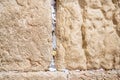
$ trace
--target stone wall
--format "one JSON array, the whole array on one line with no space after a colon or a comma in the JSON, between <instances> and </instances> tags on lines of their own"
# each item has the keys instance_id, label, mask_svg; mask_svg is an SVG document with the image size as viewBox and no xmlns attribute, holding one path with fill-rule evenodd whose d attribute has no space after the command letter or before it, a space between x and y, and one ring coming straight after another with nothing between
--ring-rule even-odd
<instances>
[{"instance_id":1,"label":"stone wall","mask_svg":"<svg viewBox=\"0 0 120 80\"><path fill-rule=\"evenodd\" d=\"M75 71L70 71L69 74L67 74L63 72L21 72L23 73L19 72L4 72L0 73L0 80L120 80L120 70L116 71L115 70L113 71L79 71L81 72Z\"/></svg>"},{"instance_id":2,"label":"stone wall","mask_svg":"<svg viewBox=\"0 0 120 80\"><path fill-rule=\"evenodd\" d=\"M57 9L56 18L57 23L56 24L55 32L57 40L57 53L55 56L55 65L58 71L54 72L49 72L48 69L52 59L52 30L52 17L51 4L51 0L0 0L0 80L58 80L120 80L120 0L56 0L57 4L56 9Z\"/></svg>"},{"instance_id":3,"label":"stone wall","mask_svg":"<svg viewBox=\"0 0 120 80\"><path fill-rule=\"evenodd\" d=\"M57 53L56 60L57 68L59 69L66 68L71 70L80 69L97 69L101 68L106 69L120 69L120 3L116 0L70 0L57 0L57 25L56 29L57 43L57 49L58 55Z\"/></svg>"},{"instance_id":4,"label":"stone wall","mask_svg":"<svg viewBox=\"0 0 120 80\"><path fill-rule=\"evenodd\" d=\"M23 71L30 71L43 70L47 69L49 65L51 60L52 43L52 39L51 30L52 32L51 25L51 5L50 0L0 0L0 71L6 71L10 70L12 71L16 70Z\"/></svg>"}]
</instances>

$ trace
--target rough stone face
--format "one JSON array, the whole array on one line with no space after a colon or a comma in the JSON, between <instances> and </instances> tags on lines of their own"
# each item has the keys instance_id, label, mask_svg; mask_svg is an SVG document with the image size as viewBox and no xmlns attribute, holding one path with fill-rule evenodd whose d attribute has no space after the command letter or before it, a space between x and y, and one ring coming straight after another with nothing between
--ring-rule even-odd
<instances>
[{"instance_id":1,"label":"rough stone face","mask_svg":"<svg viewBox=\"0 0 120 80\"><path fill-rule=\"evenodd\" d=\"M120 9L119 2L115 0L116 1L112 0L58 0L57 5L57 27L56 31L57 41L57 51L58 55L56 57L56 65L58 68L59 69L63 68L72 69L97 69L102 68L107 69L111 69L115 68L116 69L120 69Z\"/></svg>"},{"instance_id":2,"label":"rough stone face","mask_svg":"<svg viewBox=\"0 0 120 80\"><path fill-rule=\"evenodd\" d=\"M79 72L71 71L69 75L69 80L119 80L120 78L120 71L113 71L115 70L111 71L104 71L98 70L100 71L83 71Z\"/></svg>"},{"instance_id":3,"label":"rough stone face","mask_svg":"<svg viewBox=\"0 0 120 80\"><path fill-rule=\"evenodd\" d=\"M11 72L7 72L9 73L1 73L0 76L0 80L67 80L67 77L65 73L61 72L33 72L21 73L17 73L13 72L15 73Z\"/></svg>"},{"instance_id":4,"label":"rough stone face","mask_svg":"<svg viewBox=\"0 0 120 80\"><path fill-rule=\"evenodd\" d=\"M0 80L120 80L120 70L116 71L117 70L107 71L101 71L103 70L96 71L92 70L94 71L79 71L81 72L74 71L70 71L69 74L67 74L63 72L0 72Z\"/></svg>"},{"instance_id":5,"label":"rough stone face","mask_svg":"<svg viewBox=\"0 0 120 80\"><path fill-rule=\"evenodd\" d=\"M67 1L62 0L58 0L57 5L57 25L56 29L57 43L57 49L58 55L56 57L56 64L59 70L60 69L64 68L71 69L86 69L86 57L84 53L84 49L82 47L82 39L81 26L83 22L81 11L80 5L79 4L77 0L73 1L74 0L65 0Z\"/></svg>"},{"instance_id":6,"label":"rough stone face","mask_svg":"<svg viewBox=\"0 0 120 80\"><path fill-rule=\"evenodd\" d=\"M117 68L115 69L120 69L120 38L117 33L115 27L118 26L113 23L114 13L115 15L117 13L113 11L118 11L120 10L116 8L118 7L115 7L111 0L102 0L98 2L102 4L102 6L101 7L96 9L96 8L91 7L91 6L83 8L84 21L82 27L86 28L85 29L85 33L84 35L85 37L84 42L86 42L85 48L85 52L87 60L87 68L90 69L94 68L95 69L101 68L108 69ZM120 14L117 14L118 15L116 16L120 16ZM89 4L88 2L87 6ZM116 17L118 18L120 17Z\"/></svg>"},{"instance_id":7,"label":"rough stone face","mask_svg":"<svg viewBox=\"0 0 120 80\"><path fill-rule=\"evenodd\" d=\"M51 58L52 43L51 42L52 38L51 33L51 5L50 0L0 0L0 71L5 70L19 70L23 71L38 70L44 70L48 68Z\"/></svg>"}]
</instances>

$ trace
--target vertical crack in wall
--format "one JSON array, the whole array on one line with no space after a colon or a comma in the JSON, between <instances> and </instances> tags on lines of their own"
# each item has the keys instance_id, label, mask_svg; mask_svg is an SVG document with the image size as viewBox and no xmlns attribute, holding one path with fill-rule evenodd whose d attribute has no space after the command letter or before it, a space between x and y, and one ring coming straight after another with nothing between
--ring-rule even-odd
<instances>
[{"instance_id":1,"label":"vertical crack in wall","mask_svg":"<svg viewBox=\"0 0 120 80\"><path fill-rule=\"evenodd\" d=\"M52 54L53 58L52 57L51 63L49 69L49 71L56 71L55 62L54 57L56 54L56 37L55 33L56 21L56 0L51 0L51 6L52 20L52 46L53 50Z\"/></svg>"},{"instance_id":2,"label":"vertical crack in wall","mask_svg":"<svg viewBox=\"0 0 120 80\"><path fill-rule=\"evenodd\" d=\"M82 47L84 50L85 55L86 59L86 65L88 63L88 59L87 58L88 54L87 47L86 34L85 26L83 24L81 27L82 40ZM87 65L86 68L87 70Z\"/></svg>"},{"instance_id":3,"label":"vertical crack in wall","mask_svg":"<svg viewBox=\"0 0 120 80\"><path fill-rule=\"evenodd\" d=\"M52 14L52 40L53 50L56 50L56 38L55 33L56 21L56 0L52 0L51 4L52 2L51 6Z\"/></svg>"},{"instance_id":4,"label":"vertical crack in wall","mask_svg":"<svg viewBox=\"0 0 120 80\"><path fill-rule=\"evenodd\" d=\"M87 41L85 39L86 34L85 30L85 26L82 25L81 27L82 39L83 44L82 45L83 49L86 49L87 47Z\"/></svg>"}]
</instances>

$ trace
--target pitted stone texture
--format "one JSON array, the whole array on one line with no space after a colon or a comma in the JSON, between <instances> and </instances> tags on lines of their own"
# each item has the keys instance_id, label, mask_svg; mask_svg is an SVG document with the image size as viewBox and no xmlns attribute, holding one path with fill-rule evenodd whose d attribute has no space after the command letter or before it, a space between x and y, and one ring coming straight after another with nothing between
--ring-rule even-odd
<instances>
[{"instance_id":1,"label":"pitted stone texture","mask_svg":"<svg viewBox=\"0 0 120 80\"><path fill-rule=\"evenodd\" d=\"M71 71L69 75L69 80L119 80L120 78L120 74L119 76L120 72L119 70L117 71L112 70L114 71L103 71L99 70L97 71L81 71L79 72Z\"/></svg>"},{"instance_id":2,"label":"pitted stone texture","mask_svg":"<svg viewBox=\"0 0 120 80\"><path fill-rule=\"evenodd\" d=\"M81 14L81 10L79 4L77 0L58 0L57 5L57 25L56 29L57 43L57 53L58 53L56 57L56 65L58 69L62 69L66 68L71 70L74 69L86 69L86 57L84 53L84 49L82 47L82 41L81 26L83 22L82 16Z\"/></svg>"},{"instance_id":3,"label":"pitted stone texture","mask_svg":"<svg viewBox=\"0 0 120 80\"><path fill-rule=\"evenodd\" d=\"M62 68L73 69L97 69L101 68L106 69L120 69L120 24L120 9L119 5L111 0L64 0L58 0L57 7L57 27L56 31L57 41L57 50L58 54L56 57L56 61L58 69Z\"/></svg>"},{"instance_id":4,"label":"pitted stone texture","mask_svg":"<svg viewBox=\"0 0 120 80\"><path fill-rule=\"evenodd\" d=\"M69 74L67 74L63 72L0 72L0 80L120 80L120 70L105 71L101 70L93 70L89 71L78 71L80 72L74 71L70 71Z\"/></svg>"},{"instance_id":5,"label":"pitted stone texture","mask_svg":"<svg viewBox=\"0 0 120 80\"><path fill-rule=\"evenodd\" d=\"M85 28L85 35L84 33L85 38L84 41L86 42L85 51L86 56L87 60L87 69L96 69L100 68L109 69L114 69L112 68L120 69L120 38L117 33L115 27L118 25L113 24L113 22L114 14L118 14L114 12L120 11L113 5L112 0L101 0L102 7L100 8L94 9L90 7L86 7L83 9L84 21L82 26ZM119 18L118 16L117 18Z\"/></svg>"},{"instance_id":6,"label":"pitted stone texture","mask_svg":"<svg viewBox=\"0 0 120 80\"><path fill-rule=\"evenodd\" d=\"M13 72L15 73L11 72L7 72L9 73L0 73L0 80L67 80L67 75L65 73L61 72L29 72L23 73L25 72L21 73L17 73Z\"/></svg>"},{"instance_id":7,"label":"pitted stone texture","mask_svg":"<svg viewBox=\"0 0 120 80\"><path fill-rule=\"evenodd\" d=\"M51 5L50 0L0 0L0 71L3 70L18 70L23 71L34 70L43 70L47 69L50 63L51 57L52 44L51 39L52 41L51 30Z\"/></svg>"}]
</instances>

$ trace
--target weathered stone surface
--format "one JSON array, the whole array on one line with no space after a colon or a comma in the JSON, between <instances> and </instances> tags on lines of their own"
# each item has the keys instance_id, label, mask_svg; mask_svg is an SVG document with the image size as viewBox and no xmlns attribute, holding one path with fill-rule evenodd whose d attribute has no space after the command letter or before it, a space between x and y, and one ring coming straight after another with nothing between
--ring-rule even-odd
<instances>
[{"instance_id":1,"label":"weathered stone surface","mask_svg":"<svg viewBox=\"0 0 120 80\"><path fill-rule=\"evenodd\" d=\"M63 72L0 72L0 80L119 80L120 78L120 70L105 71L101 70L96 71L92 70L93 71L78 71L80 72L74 71L70 71L69 74L67 74Z\"/></svg>"},{"instance_id":2,"label":"weathered stone surface","mask_svg":"<svg viewBox=\"0 0 120 80\"><path fill-rule=\"evenodd\" d=\"M72 69L97 69L101 68L108 69L114 69L112 68L120 69L120 13L120 9L119 5L115 2L111 0L64 0L58 0L57 7L57 27L56 31L57 41L57 51L58 55L56 57L56 65L58 68L59 69L63 68Z\"/></svg>"},{"instance_id":3,"label":"weathered stone surface","mask_svg":"<svg viewBox=\"0 0 120 80\"><path fill-rule=\"evenodd\" d=\"M69 75L69 80L119 80L120 78L120 71L113 71L115 70L111 71L104 71L98 70L100 71L83 71L79 72L71 71Z\"/></svg>"},{"instance_id":4,"label":"weathered stone surface","mask_svg":"<svg viewBox=\"0 0 120 80\"><path fill-rule=\"evenodd\" d=\"M50 0L0 0L0 71L3 70L21 70L25 71L32 70L44 70L48 68L51 58L51 51L52 47L51 42L52 39L51 34L51 9L50 11L51 5Z\"/></svg>"},{"instance_id":5,"label":"weathered stone surface","mask_svg":"<svg viewBox=\"0 0 120 80\"><path fill-rule=\"evenodd\" d=\"M87 68L90 69L94 68L98 69L99 68L110 69L115 68L120 69L120 38L117 33L115 27L117 25L113 24L113 15L115 14L114 11L118 11L117 7L116 9L115 7L111 0L105 1L106 0L101 0L102 7L100 8L94 9L91 7L87 7L83 9L84 21L82 26L85 28L85 35L84 33L85 38L84 41L86 42L85 51L86 56L87 60Z\"/></svg>"},{"instance_id":6,"label":"weathered stone surface","mask_svg":"<svg viewBox=\"0 0 120 80\"><path fill-rule=\"evenodd\" d=\"M67 75L65 73L61 72L31 72L21 73L17 73L13 72L15 73L11 72L7 72L9 73L0 73L0 80L67 80Z\"/></svg>"},{"instance_id":7,"label":"weathered stone surface","mask_svg":"<svg viewBox=\"0 0 120 80\"><path fill-rule=\"evenodd\" d=\"M82 47L82 41L81 26L83 22L81 11L79 4L77 0L73 1L74 0L65 0L67 1L62 0L58 0L57 5L57 25L56 29L57 43L57 49L58 55L56 57L56 64L59 70L60 69L66 68L69 69L86 69L86 57L84 53L84 49Z\"/></svg>"}]
</instances>

